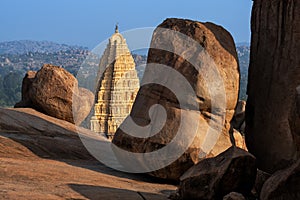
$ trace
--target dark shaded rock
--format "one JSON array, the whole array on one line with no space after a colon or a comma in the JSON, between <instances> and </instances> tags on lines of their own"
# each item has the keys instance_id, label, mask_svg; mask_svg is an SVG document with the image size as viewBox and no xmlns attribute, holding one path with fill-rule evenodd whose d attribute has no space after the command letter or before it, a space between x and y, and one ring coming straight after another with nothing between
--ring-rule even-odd
<instances>
[{"instance_id":1,"label":"dark shaded rock","mask_svg":"<svg viewBox=\"0 0 300 200\"><path fill-rule=\"evenodd\" d=\"M232 192L223 197L223 200L246 200L244 196L242 194L234 192Z\"/></svg>"},{"instance_id":2,"label":"dark shaded rock","mask_svg":"<svg viewBox=\"0 0 300 200\"><path fill-rule=\"evenodd\" d=\"M239 100L236 107L234 115L232 120L232 124L233 128L237 130L242 133L244 133L245 129L245 114L246 102L242 100Z\"/></svg>"},{"instance_id":3,"label":"dark shaded rock","mask_svg":"<svg viewBox=\"0 0 300 200\"><path fill-rule=\"evenodd\" d=\"M239 79L239 71L237 59L237 54L232 36L223 27L210 23L204 23L188 20L171 18L173 19L167 19L154 31L148 56L147 65L143 79L146 80L153 77L157 80L162 80L163 83L169 83L174 86L180 85L180 92L185 92L185 90L180 82L170 74L162 73L154 73L155 67L149 63L161 64L177 71L188 81L195 93L195 97L187 93L183 103L186 108L181 107L174 93L170 89L158 84L149 84L141 87L137 96L130 115L139 126L147 126L151 121L150 125L160 123L158 115L154 113L151 120L148 111L151 106L155 104L160 104L165 108L167 116L166 122L161 130L157 134L147 138L139 138L131 136L119 128L116 133L112 142L117 146L127 151L139 153L152 152L167 146L176 135L180 126L180 120L182 115L189 116L185 127L182 131L189 140L193 132L191 127L196 127L196 123L200 123L196 135L191 143L181 156L168 166L156 171L150 173L151 175L165 179L178 180L181 175L189 168L200 160L199 154L201 158L215 156L224 151L232 145L229 134L230 122L233 116L238 97ZM213 131L209 137L215 134L220 134L212 148L208 150L203 147L203 143L209 130ZM193 39L197 45L186 41L176 34L170 37L170 29L174 32L181 33ZM197 63L202 70L205 66L212 70L215 65L220 74L216 75L209 70L201 71L196 69L192 62ZM216 101L216 110L212 111L213 98L210 92L210 88L220 101ZM130 162L121 154L118 159L122 163ZM223 109L221 105L222 94L227 99ZM220 119L221 113L225 114L223 124L217 123ZM182 140L176 144L179 149L183 147ZM211 59L206 58L203 49L207 52ZM206 85L211 83L215 83L214 88ZM172 151L167 157L175 157ZM190 102L196 102L196 106L191 104ZM169 51L163 50L169 47ZM224 85L218 85L220 81ZM199 45L202 49L197 49Z\"/></svg>"},{"instance_id":4,"label":"dark shaded rock","mask_svg":"<svg viewBox=\"0 0 300 200\"><path fill-rule=\"evenodd\" d=\"M28 72L25 77L23 81L22 90L22 101L16 104L15 107L27 107L32 108L51 116L77 124L80 124L86 117L89 113L91 109L94 102L94 97L93 93L88 90L84 88L78 88L78 82L74 76L61 67L55 66L49 64L45 64L38 72Z\"/></svg>"},{"instance_id":5,"label":"dark shaded rock","mask_svg":"<svg viewBox=\"0 0 300 200\"><path fill-rule=\"evenodd\" d=\"M226 151L214 158L209 158L201 161L197 164L189 169L180 179L179 192L181 199L186 199L193 200L191 199L213 200L222 199L225 195L231 192L237 192L242 194L246 196L250 194L255 181L256 173L256 168L255 157L249 153L241 149L235 147L231 147Z\"/></svg>"},{"instance_id":6,"label":"dark shaded rock","mask_svg":"<svg viewBox=\"0 0 300 200\"><path fill-rule=\"evenodd\" d=\"M300 85L298 85L295 91L295 96L293 104L292 102L292 107L290 111L289 120L288 118L291 131L293 134L293 138L297 147L298 154L297 155L299 158L300 150Z\"/></svg>"},{"instance_id":7,"label":"dark shaded rock","mask_svg":"<svg viewBox=\"0 0 300 200\"><path fill-rule=\"evenodd\" d=\"M260 196L261 191L264 184L268 179L271 175L258 169L257 172L256 178L253 190L254 195L258 197Z\"/></svg>"},{"instance_id":8,"label":"dark shaded rock","mask_svg":"<svg viewBox=\"0 0 300 200\"><path fill-rule=\"evenodd\" d=\"M281 170L272 175L265 183L263 186L260 197L261 200L292 200L296 200L300 199L300 160L297 160L299 161L288 168L283 170Z\"/></svg>"},{"instance_id":9,"label":"dark shaded rock","mask_svg":"<svg viewBox=\"0 0 300 200\"><path fill-rule=\"evenodd\" d=\"M22 97L21 101L15 104L15 106L16 108L25 107L32 104L30 97L28 94L33 82L36 75L36 71L28 71L23 79L22 84Z\"/></svg>"},{"instance_id":10,"label":"dark shaded rock","mask_svg":"<svg viewBox=\"0 0 300 200\"><path fill-rule=\"evenodd\" d=\"M248 84L248 98L246 108L246 142L249 150L257 159L258 167L262 170L271 173L287 167L296 160L300 158L300 147L299 132L292 127L291 124L299 123L299 116L291 117L290 113L292 112L295 99L295 91L297 86L300 85L300 19L300 1L288 0L275 0L271 1L265 0L255 0L252 11L251 28L252 33L250 62Z\"/></svg>"}]
</instances>

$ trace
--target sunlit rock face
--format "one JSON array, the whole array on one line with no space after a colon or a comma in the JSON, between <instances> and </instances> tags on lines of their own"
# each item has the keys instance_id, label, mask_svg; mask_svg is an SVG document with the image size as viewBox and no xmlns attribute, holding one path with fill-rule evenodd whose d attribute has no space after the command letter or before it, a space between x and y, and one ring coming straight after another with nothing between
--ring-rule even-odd
<instances>
[{"instance_id":1,"label":"sunlit rock face","mask_svg":"<svg viewBox=\"0 0 300 200\"><path fill-rule=\"evenodd\" d=\"M96 98L95 111L94 115L91 119L91 130L98 133L105 133L107 137L111 139L119 126L128 115L130 111L139 88L139 81L135 67L134 60L129 50L125 39L118 31L116 26L116 31L111 37L102 57L100 61L98 78L99 76L98 90L97 88L98 93Z\"/></svg>"},{"instance_id":2,"label":"sunlit rock face","mask_svg":"<svg viewBox=\"0 0 300 200\"><path fill-rule=\"evenodd\" d=\"M70 122L79 125L87 116L93 105L94 94L87 89L79 87L77 79L70 73L61 67L48 64L44 64L42 68L38 72L28 71L23 80L22 87L22 100L15 105L16 108L32 108L50 116Z\"/></svg>"},{"instance_id":3,"label":"sunlit rock face","mask_svg":"<svg viewBox=\"0 0 300 200\"><path fill-rule=\"evenodd\" d=\"M148 171L152 175L163 179L178 180L183 173L201 159L218 155L232 145L229 134L230 124L238 98L239 78L239 70L234 42L230 34L223 28L211 23L201 23L196 21L172 18L174 19L167 19L157 27L152 36L151 45L149 50L147 64L141 86L130 114L133 120L139 127L126 130L122 128L128 123L126 119L116 133L113 139L113 144L125 152L115 149L115 153L121 163L129 169L135 168L137 172ZM161 111L153 107L159 105L165 109L166 118L164 122ZM135 153L135 157L124 156L128 152ZM144 84L150 81L154 84ZM139 156L139 159L133 159Z\"/></svg>"}]
</instances>

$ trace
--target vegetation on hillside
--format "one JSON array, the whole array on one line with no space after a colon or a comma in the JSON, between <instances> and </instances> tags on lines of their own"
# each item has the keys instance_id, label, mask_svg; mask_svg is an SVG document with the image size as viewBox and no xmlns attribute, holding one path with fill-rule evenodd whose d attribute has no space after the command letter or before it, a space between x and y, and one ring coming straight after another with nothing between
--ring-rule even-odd
<instances>
[{"instance_id":1,"label":"vegetation on hillside","mask_svg":"<svg viewBox=\"0 0 300 200\"><path fill-rule=\"evenodd\" d=\"M98 64L100 58L89 51L85 48L81 47L62 45L50 42L17 41L13 42L0 43L0 107L10 107L12 106L21 99L21 90L22 80L25 74L28 70L32 70L36 71L40 69L44 63L48 63L63 67L79 79L80 86L85 86L89 88L93 88L95 79L97 74ZM239 99L247 99L246 92L248 70L250 49L248 45L237 46L238 58L239 56L241 79ZM135 60L139 78L142 78L147 58L147 56L134 54L133 56ZM80 70L80 74L77 75L78 70ZM84 59L89 58L88 62ZM81 64L85 61L84 65Z\"/></svg>"}]
</instances>

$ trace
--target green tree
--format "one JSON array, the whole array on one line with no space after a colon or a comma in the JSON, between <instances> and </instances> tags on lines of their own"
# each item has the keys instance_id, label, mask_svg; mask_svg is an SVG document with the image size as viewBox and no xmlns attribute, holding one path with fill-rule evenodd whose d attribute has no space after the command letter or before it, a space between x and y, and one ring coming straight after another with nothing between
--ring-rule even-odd
<instances>
[{"instance_id":1,"label":"green tree","mask_svg":"<svg viewBox=\"0 0 300 200\"><path fill-rule=\"evenodd\" d=\"M17 102L21 100L21 91L22 79L23 77L20 72L11 72L2 77L1 75L0 84L0 106L7 107L5 106L11 107Z\"/></svg>"}]
</instances>

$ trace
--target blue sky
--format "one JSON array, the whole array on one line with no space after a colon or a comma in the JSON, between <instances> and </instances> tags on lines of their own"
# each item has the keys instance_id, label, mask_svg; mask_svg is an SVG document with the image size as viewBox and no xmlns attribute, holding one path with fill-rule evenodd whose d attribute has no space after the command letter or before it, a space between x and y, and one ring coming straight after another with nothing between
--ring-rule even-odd
<instances>
[{"instance_id":1,"label":"blue sky","mask_svg":"<svg viewBox=\"0 0 300 200\"><path fill-rule=\"evenodd\" d=\"M107 1L95 0L0 0L0 6L1 10L0 15L0 41L22 40L26 39L35 40L46 40L61 43L85 46L91 48L95 47L98 43L109 37L114 31L114 27L117 21L121 32L131 29L146 27L155 27L168 17L186 18L204 22L209 21L222 26L231 32L236 42L250 42L250 19L252 0L146 0L111 0Z\"/></svg>"}]
</instances>

